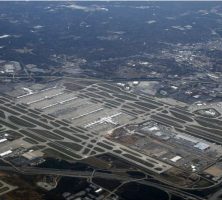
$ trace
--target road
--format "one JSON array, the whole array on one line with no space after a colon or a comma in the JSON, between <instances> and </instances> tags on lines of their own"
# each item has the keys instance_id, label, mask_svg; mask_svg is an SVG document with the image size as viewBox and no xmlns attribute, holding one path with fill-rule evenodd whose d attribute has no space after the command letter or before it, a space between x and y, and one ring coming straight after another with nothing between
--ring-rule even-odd
<instances>
[{"instance_id":1,"label":"road","mask_svg":"<svg viewBox=\"0 0 222 200\"><path fill-rule=\"evenodd\" d=\"M222 200L222 187L221 189L214 193L209 199L210 200Z\"/></svg>"},{"instance_id":2,"label":"road","mask_svg":"<svg viewBox=\"0 0 222 200\"><path fill-rule=\"evenodd\" d=\"M129 176L123 176L111 173L109 173L98 171L100 172L93 170L95 171L66 170L55 169L47 168L27 167L19 167L15 168L10 166L0 166L0 170L7 171L12 171L17 172L28 175L35 175L39 174L46 175L57 175L71 177L84 178L88 178L92 180L92 178L96 178L113 179L121 181L126 183L131 182L136 182L145 185L158 188L164 191L170 192L170 193L175 195L180 196L186 199L201 200L205 200L205 199L180 190L174 187L163 185L157 183L153 183L148 181L143 178L141 179L133 178ZM216 200L217 195L215 192L215 195L209 200ZM218 197L220 193L222 195L222 189L218 193ZM115 170L112 172L120 172L119 170L115 171Z\"/></svg>"},{"instance_id":3,"label":"road","mask_svg":"<svg viewBox=\"0 0 222 200\"><path fill-rule=\"evenodd\" d=\"M129 176L122 176L110 173L94 171L90 171L70 170L63 170L47 168L26 167L16 167L16 168L9 166L0 166L0 170L5 171L12 171L24 174L31 175L41 174L44 175L56 175L72 177L85 178L97 177L109 179L113 179L125 181L126 180L134 180L134 178L132 178Z\"/></svg>"}]
</instances>

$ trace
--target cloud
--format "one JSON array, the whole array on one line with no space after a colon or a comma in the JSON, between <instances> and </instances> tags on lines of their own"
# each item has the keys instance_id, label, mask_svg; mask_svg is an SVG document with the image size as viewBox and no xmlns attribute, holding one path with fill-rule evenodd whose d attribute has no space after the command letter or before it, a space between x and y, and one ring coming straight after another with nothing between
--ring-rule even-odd
<instances>
[{"instance_id":1,"label":"cloud","mask_svg":"<svg viewBox=\"0 0 222 200\"><path fill-rule=\"evenodd\" d=\"M95 6L90 6L86 7L88 6L83 6L75 4L70 4L72 5L66 5L63 7L69 8L75 10L81 10L87 12L102 11L108 11L108 9L103 7Z\"/></svg>"}]
</instances>

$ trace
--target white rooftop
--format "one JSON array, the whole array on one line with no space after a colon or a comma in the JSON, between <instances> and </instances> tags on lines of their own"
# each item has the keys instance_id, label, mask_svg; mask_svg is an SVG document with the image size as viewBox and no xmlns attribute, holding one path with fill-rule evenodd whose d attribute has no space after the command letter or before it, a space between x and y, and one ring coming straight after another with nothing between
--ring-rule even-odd
<instances>
[{"instance_id":1,"label":"white rooftop","mask_svg":"<svg viewBox=\"0 0 222 200\"><path fill-rule=\"evenodd\" d=\"M9 150L1 153L0 152L0 157L2 157L11 153L13 152L10 150Z\"/></svg>"},{"instance_id":2,"label":"white rooftop","mask_svg":"<svg viewBox=\"0 0 222 200\"><path fill-rule=\"evenodd\" d=\"M173 162L176 162L180 160L181 159L183 158L180 156L176 156L174 157L171 159L169 159Z\"/></svg>"},{"instance_id":3,"label":"white rooftop","mask_svg":"<svg viewBox=\"0 0 222 200\"><path fill-rule=\"evenodd\" d=\"M200 149L201 150L205 150L210 147L208 144L201 142L200 142L195 145L193 146L196 148Z\"/></svg>"},{"instance_id":4,"label":"white rooftop","mask_svg":"<svg viewBox=\"0 0 222 200\"><path fill-rule=\"evenodd\" d=\"M5 138L1 139L0 138L0 143L7 141L7 139Z\"/></svg>"}]
</instances>

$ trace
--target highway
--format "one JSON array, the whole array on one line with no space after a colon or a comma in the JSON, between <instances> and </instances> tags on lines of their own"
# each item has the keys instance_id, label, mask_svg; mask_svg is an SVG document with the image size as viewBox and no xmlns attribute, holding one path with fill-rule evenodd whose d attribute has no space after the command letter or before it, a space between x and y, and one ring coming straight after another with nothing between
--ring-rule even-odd
<instances>
[{"instance_id":1,"label":"highway","mask_svg":"<svg viewBox=\"0 0 222 200\"><path fill-rule=\"evenodd\" d=\"M16 167L16 168L9 166L0 166L0 170L5 171L12 171L24 174L31 175L41 174L44 175L55 175L71 177L85 178L100 177L100 178L113 179L125 181L133 180L135 179L127 176L122 176L110 173L94 171L90 171L70 170L62 170L49 168L45 168L27 167Z\"/></svg>"},{"instance_id":2,"label":"highway","mask_svg":"<svg viewBox=\"0 0 222 200\"><path fill-rule=\"evenodd\" d=\"M200 200L204 200L206 199L191 194L180 190L172 186L162 185L157 183L153 183L146 180L146 177L138 179L127 176L122 176L115 174L98 171L92 171L68 170L64 170L48 168L27 167L16 167L16 168L9 166L0 166L0 170L5 171L12 171L20 173L27 175L55 175L71 177L82 178L86 178L92 180L92 178L96 178L113 179L121 181L127 183L132 182L136 182L145 185L158 188L162 190L178 196L180 196L186 199ZM220 190L220 193L219 192L214 195L210 200L217 200L216 197L220 194L222 194L222 190ZM114 169L113 172L120 172L119 170L115 171Z\"/></svg>"},{"instance_id":3,"label":"highway","mask_svg":"<svg viewBox=\"0 0 222 200\"><path fill-rule=\"evenodd\" d=\"M210 200L222 200L222 189L219 190L212 195L209 199Z\"/></svg>"}]
</instances>

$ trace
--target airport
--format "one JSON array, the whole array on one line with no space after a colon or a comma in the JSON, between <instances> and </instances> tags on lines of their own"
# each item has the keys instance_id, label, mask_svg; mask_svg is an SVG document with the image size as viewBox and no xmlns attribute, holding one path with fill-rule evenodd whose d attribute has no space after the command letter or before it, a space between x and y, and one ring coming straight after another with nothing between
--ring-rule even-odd
<instances>
[{"instance_id":1,"label":"airport","mask_svg":"<svg viewBox=\"0 0 222 200\"><path fill-rule=\"evenodd\" d=\"M175 169L188 174L194 174L208 177L209 181L219 182L222 175L222 170L217 170L217 174L212 172L213 168L211 166L216 165L218 159L222 154L222 139L220 134L221 122L218 116L210 119L212 123L209 123L206 118L197 113L191 113L183 107L171 105L145 95L131 93L124 90L118 84L107 82L89 82L79 81L70 83L68 80L62 80L59 84L53 85L39 85L39 89L27 88L22 88L14 93L8 93L8 96L2 96L0 99L1 104L0 121L3 126L1 132L8 135L1 135L0 154L2 158L17 165L23 163L29 163L33 164L44 161L44 155L49 155L58 156L68 160L81 160L103 154L108 153L123 159L155 174L163 174L174 171Z\"/></svg>"}]
</instances>

